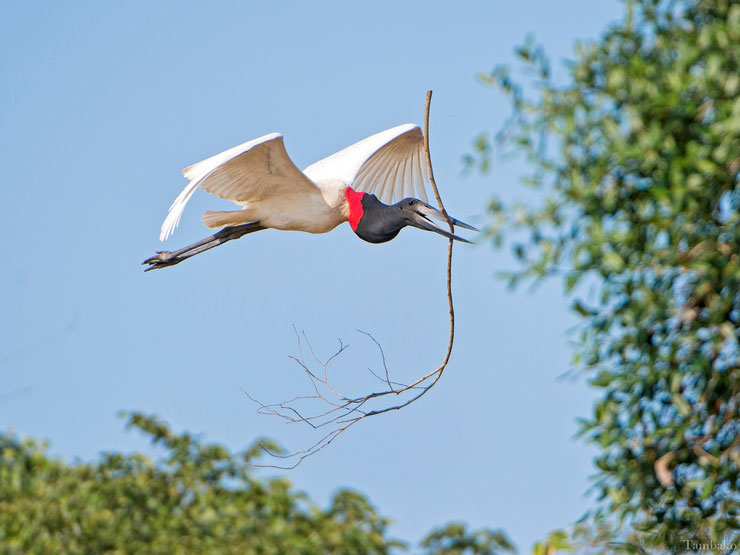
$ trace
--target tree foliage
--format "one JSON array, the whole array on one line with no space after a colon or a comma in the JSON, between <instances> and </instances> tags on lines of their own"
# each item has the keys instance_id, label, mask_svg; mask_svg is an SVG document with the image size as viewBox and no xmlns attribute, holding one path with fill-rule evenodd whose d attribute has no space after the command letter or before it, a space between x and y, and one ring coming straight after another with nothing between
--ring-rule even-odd
<instances>
[{"instance_id":1,"label":"tree foliage","mask_svg":"<svg viewBox=\"0 0 740 555\"><path fill-rule=\"evenodd\" d=\"M472 555L494 555L505 552L517 552L506 535L500 530L493 531L488 529L469 531L464 523L454 522L442 527L433 529L421 542L421 546L438 555L451 555L465 553Z\"/></svg>"},{"instance_id":2,"label":"tree foliage","mask_svg":"<svg viewBox=\"0 0 740 555\"><path fill-rule=\"evenodd\" d=\"M498 242L510 240L521 267L507 276L513 286L523 279L561 275L581 321L573 367L587 372L590 384L602 392L591 417L582 421L581 433L600 448L594 486L602 503L592 516L623 530L628 523L648 548L685 549L685 540L740 543L738 512L740 444L738 412L740 292L740 3L728 0L637 0L625 2L625 19L609 28L598 41L579 45L565 84L554 82L545 53L530 41L517 51L533 78L533 87L523 87L501 66L481 79L502 88L512 100L512 117L493 142L483 135L476 142L478 164L486 170L497 148L523 154L533 169L524 182L535 189L536 205L493 199L489 234Z\"/></svg>"},{"instance_id":3,"label":"tree foliage","mask_svg":"<svg viewBox=\"0 0 740 555\"><path fill-rule=\"evenodd\" d=\"M221 445L206 443L189 433L175 434L163 421L137 412L127 414L127 426L142 431L163 454L157 461L142 454L104 453L98 462L70 464L47 456L44 444L0 432L0 550L4 553L255 553L266 554L301 553L384 553L405 548L405 543L388 536L389 519L381 516L364 496L351 490L338 490L327 509L321 509L282 478L263 480L255 477L251 463L262 450L259 446L234 454ZM464 527L455 530L455 539L461 535L474 540L452 550L442 551L432 541L445 542L446 532L437 533L424 553L487 553L493 536L501 546L511 546L501 532L480 531L471 536ZM259 443L279 452L278 447L264 440Z\"/></svg>"}]
</instances>

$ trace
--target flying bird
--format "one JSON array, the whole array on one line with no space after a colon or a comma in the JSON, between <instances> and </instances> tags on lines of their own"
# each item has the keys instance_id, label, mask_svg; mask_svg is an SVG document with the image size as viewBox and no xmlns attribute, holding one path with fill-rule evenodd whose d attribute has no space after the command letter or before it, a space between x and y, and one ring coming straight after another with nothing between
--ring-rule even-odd
<instances>
[{"instance_id":1,"label":"flying bird","mask_svg":"<svg viewBox=\"0 0 740 555\"><path fill-rule=\"evenodd\" d=\"M425 184L428 180L422 132L418 125L404 124L373 135L311 165L301 172L287 154L281 133L272 133L237 146L184 169L182 173L190 181L172 204L161 229L160 240L165 241L178 225L185 206L197 188L239 204L242 209L233 211L206 211L201 220L210 228L224 228L216 234L177 251L160 251L143 262L147 271L172 265L231 240L268 228L315 233L326 233L345 221L360 238L371 243L383 243L395 238L403 227L412 226L464 242L468 241L443 229L431 220L446 221L442 213L427 203ZM451 217L452 225L476 231L473 227Z\"/></svg>"}]
</instances>

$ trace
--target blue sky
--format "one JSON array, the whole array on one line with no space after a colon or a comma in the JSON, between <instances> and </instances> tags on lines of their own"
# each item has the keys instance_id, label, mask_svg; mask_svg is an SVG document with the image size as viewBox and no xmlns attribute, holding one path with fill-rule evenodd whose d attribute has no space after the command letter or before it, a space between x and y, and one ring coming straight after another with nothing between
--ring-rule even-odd
<instances>
[{"instance_id":1,"label":"blue sky","mask_svg":"<svg viewBox=\"0 0 740 555\"><path fill-rule=\"evenodd\" d=\"M361 242L346 225L321 236L267 230L162 271L144 273L138 263L161 247L156 237L168 207L185 183L179 169L237 144L273 131L283 132L288 152L300 168L377 131L407 122L422 122L425 90L433 89L431 147L436 177L449 213L469 223L483 225L486 201L494 191L515 194L522 165L497 163L490 176L463 175L461 160L478 132L497 129L509 112L503 98L476 82L475 74L513 60L513 48L532 32L556 61L571 56L575 39L594 38L622 11L617 1L517 2L323 2L12 3L0 22L0 128L3 132L0 159L4 172L2 233L5 238L0 285L0 426L50 441L53 454L91 459L104 449L147 449L140 436L125 432L116 413L123 408L160 414L177 429L188 429L238 450L260 436L272 436L290 449L304 448L315 438L307 430L258 415L238 387L266 400L279 400L306 388L305 378L288 356L297 353L292 325L306 332L319 354L332 355L340 338L352 347L334 369L346 384L368 384L365 366L379 364L374 349L355 329L369 331L383 344L391 371L409 379L437 366L445 350L447 328L444 280L445 239L409 228L388 245ZM438 386L414 406L361 423L295 471L283 473L322 505L338 487L356 487L396 521L391 533L414 542L432 526L454 520L505 529L523 551L548 531L576 520L592 503L585 495L593 450L572 439L576 416L588 414L594 397L583 384L556 379L569 367L568 329L574 325L559 283L546 283L534 293L508 291L493 273L513 266L509 255L484 245L455 247L454 285L458 326L453 358ZM193 197L168 248L178 248L210 233L199 221L201 212L225 205L202 191Z\"/></svg>"}]
</instances>

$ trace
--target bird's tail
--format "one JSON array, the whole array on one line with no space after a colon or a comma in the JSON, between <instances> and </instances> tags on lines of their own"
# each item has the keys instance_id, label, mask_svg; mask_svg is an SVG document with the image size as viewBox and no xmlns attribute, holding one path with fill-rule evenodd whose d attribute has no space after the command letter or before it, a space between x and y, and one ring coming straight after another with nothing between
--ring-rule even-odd
<instances>
[{"instance_id":1,"label":"bird's tail","mask_svg":"<svg viewBox=\"0 0 740 555\"><path fill-rule=\"evenodd\" d=\"M202 220L205 225L211 228L217 228L238 225L248 223L253 220L249 218L248 212L245 210L237 210L235 211L207 211L202 215Z\"/></svg>"}]
</instances>

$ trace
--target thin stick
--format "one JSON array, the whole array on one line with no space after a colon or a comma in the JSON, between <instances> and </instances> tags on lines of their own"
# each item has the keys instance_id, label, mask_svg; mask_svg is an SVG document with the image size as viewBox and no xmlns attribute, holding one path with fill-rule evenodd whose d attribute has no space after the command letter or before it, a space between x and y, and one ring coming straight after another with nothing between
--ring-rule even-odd
<instances>
[{"instance_id":1,"label":"thin stick","mask_svg":"<svg viewBox=\"0 0 740 555\"><path fill-rule=\"evenodd\" d=\"M449 319L449 336L446 350L441 364L435 369L409 384L405 385L391 380L381 344L369 333L358 331L367 336L375 343L379 350L386 376L385 380L370 370L372 374L388 386L387 390L370 393L356 398L341 395L330 386L327 371L328 364L341 354L347 347L340 340L340 349L323 363L314 352L307 337L303 337L315 361L322 368L323 380L308 368L303 356L301 338L296 331L299 349L299 357L292 357L310 377L316 395L298 397L286 402L266 405L249 396L259 407L258 412L263 411L279 416L289 423L302 422L314 428L318 428L328 425L338 426L307 449L284 455L280 455L264 450L276 458L285 459L298 458L291 466L257 465L273 468L292 469L299 465L302 461L328 446L341 434L359 421L369 417L400 409L416 401L428 392L439 380L450 359L454 343L455 327L455 316L451 285L453 240L449 239L447 253L446 286ZM429 146L429 117L432 91L428 90L426 95L424 125L424 145L426 162L430 181L437 203L449 226L451 232L455 233L453 223L445 209L434 177ZM300 399L322 400L335 408L310 416L304 416L289 403ZM397 396L411 391L417 390L416 394L402 402L372 410L368 409L360 410L369 401L384 398L390 395ZM319 391L319 385L341 400L340 404L331 402Z\"/></svg>"}]
</instances>

